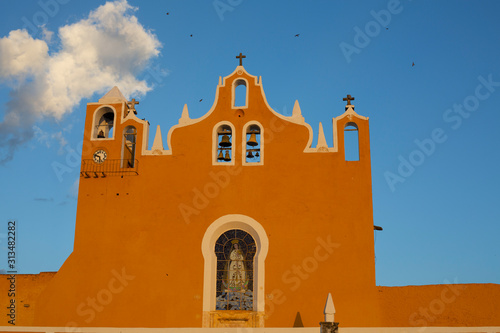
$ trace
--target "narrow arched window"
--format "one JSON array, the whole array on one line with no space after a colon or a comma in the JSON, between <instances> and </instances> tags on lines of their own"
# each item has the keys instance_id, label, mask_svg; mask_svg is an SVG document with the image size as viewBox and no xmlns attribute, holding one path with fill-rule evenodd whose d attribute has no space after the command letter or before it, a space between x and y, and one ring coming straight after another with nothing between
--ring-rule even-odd
<instances>
[{"instance_id":1,"label":"narrow arched window","mask_svg":"<svg viewBox=\"0 0 500 333\"><path fill-rule=\"evenodd\" d=\"M236 107L245 107L247 104L247 90L246 81L241 79L235 81L233 89L233 98L234 102L233 106Z\"/></svg>"},{"instance_id":2,"label":"narrow arched window","mask_svg":"<svg viewBox=\"0 0 500 333\"><path fill-rule=\"evenodd\" d=\"M353 122L349 122L345 124L344 133L344 141L345 161L359 161L359 133L357 124Z\"/></svg>"},{"instance_id":3,"label":"narrow arched window","mask_svg":"<svg viewBox=\"0 0 500 333\"><path fill-rule=\"evenodd\" d=\"M136 142L137 132L135 126L128 126L124 129L123 136L123 162L122 164L124 168L135 168L135 162Z\"/></svg>"},{"instance_id":4,"label":"narrow arched window","mask_svg":"<svg viewBox=\"0 0 500 333\"><path fill-rule=\"evenodd\" d=\"M113 131L115 116L114 110L108 107L103 107L96 111L94 115L93 124L93 130L92 139L100 139L113 138Z\"/></svg>"},{"instance_id":5,"label":"narrow arched window","mask_svg":"<svg viewBox=\"0 0 500 333\"><path fill-rule=\"evenodd\" d=\"M232 128L228 125L222 125L217 128L217 148L215 153L217 162L224 163L231 162L233 158L232 143Z\"/></svg>"},{"instance_id":6,"label":"narrow arched window","mask_svg":"<svg viewBox=\"0 0 500 333\"><path fill-rule=\"evenodd\" d=\"M259 163L261 160L261 128L257 125L249 125L246 130L246 148L245 163Z\"/></svg>"},{"instance_id":7,"label":"narrow arched window","mask_svg":"<svg viewBox=\"0 0 500 333\"><path fill-rule=\"evenodd\" d=\"M256 251L256 246L255 241L251 235L244 231L239 229L233 229L223 233L216 241L214 250L217 258L216 297L216 310L240 310L253 311L254 276L254 259Z\"/></svg>"}]
</instances>

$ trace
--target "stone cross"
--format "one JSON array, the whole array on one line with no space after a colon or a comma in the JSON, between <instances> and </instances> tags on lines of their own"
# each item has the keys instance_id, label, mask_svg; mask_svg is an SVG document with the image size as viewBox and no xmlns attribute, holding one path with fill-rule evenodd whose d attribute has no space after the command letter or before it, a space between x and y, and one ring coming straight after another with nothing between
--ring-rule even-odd
<instances>
[{"instance_id":1,"label":"stone cross","mask_svg":"<svg viewBox=\"0 0 500 333\"><path fill-rule=\"evenodd\" d=\"M347 101L347 105L351 105L350 101L355 99L354 97L350 97L352 96L348 94L346 98L343 98L343 101Z\"/></svg>"},{"instance_id":2,"label":"stone cross","mask_svg":"<svg viewBox=\"0 0 500 333\"><path fill-rule=\"evenodd\" d=\"M239 58L239 66L242 66L242 59L247 57L244 55L242 55L241 51L238 57L237 55L236 58Z\"/></svg>"},{"instance_id":3,"label":"stone cross","mask_svg":"<svg viewBox=\"0 0 500 333\"><path fill-rule=\"evenodd\" d=\"M137 114L135 107L136 104L139 104L139 102L134 99L136 98L132 99L132 100L133 101L127 102L128 108L129 106L129 111L133 111L135 115L136 114Z\"/></svg>"}]
</instances>

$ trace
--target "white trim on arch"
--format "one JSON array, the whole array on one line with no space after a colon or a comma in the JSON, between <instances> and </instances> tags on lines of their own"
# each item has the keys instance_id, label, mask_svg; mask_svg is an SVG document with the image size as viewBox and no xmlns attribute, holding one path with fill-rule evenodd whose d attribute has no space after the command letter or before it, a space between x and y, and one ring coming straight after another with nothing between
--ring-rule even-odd
<instances>
[{"instance_id":1,"label":"white trim on arch","mask_svg":"<svg viewBox=\"0 0 500 333\"><path fill-rule=\"evenodd\" d=\"M222 121L218 123L213 127L212 140L212 152L211 150L212 158L212 165L221 165L225 166L230 165L235 165L236 151L236 142L237 142L235 134L235 127L231 122L227 121ZM231 135L232 140L231 143L231 161L227 162L218 162L217 156L219 151L218 140L218 128L224 125L230 126L232 132Z\"/></svg>"},{"instance_id":2,"label":"white trim on arch","mask_svg":"<svg viewBox=\"0 0 500 333\"><path fill-rule=\"evenodd\" d=\"M203 300L203 312L215 311L216 307L216 280L217 258L215 254L215 243L220 235L228 230L239 229L248 233L254 238L257 249L254 259L254 298L253 302L254 306L254 311L264 312L265 304L265 259L267 255L269 246L269 242L265 231L261 224L249 216L237 214L231 214L220 217L209 226L206 231L202 241L202 252L204 259L204 277Z\"/></svg>"},{"instance_id":3,"label":"white trim on arch","mask_svg":"<svg viewBox=\"0 0 500 333\"><path fill-rule=\"evenodd\" d=\"M253 166L264 165L264 126L259 122L255 120L246 123L243 128L242 135L242 165L249 166ZM248 127L253 125L256 125L260 127L260 161L258 162L246 162L246 149L247 135L247 131Z\"/></svg>"},{"instance_id":4,"label":"white trim on arch","mask_svg":"<svg viewBox=\"0 0 500 333\"><path fill-rule=\"evenodd\" d=\"M96 109L93 114L92 122L91 135L90 139L91 141L100 140L113 140L115 137L116 128L117 120L117 112L115 108L113 106L105 104ZM96 128L98 124L97 124L101 117L105 114L109 112L110 111L114 112L113 113L113 124L112 126L113 132L111 137L99 138L97 138L98 134Z\"/></svg>"}]
</instances>

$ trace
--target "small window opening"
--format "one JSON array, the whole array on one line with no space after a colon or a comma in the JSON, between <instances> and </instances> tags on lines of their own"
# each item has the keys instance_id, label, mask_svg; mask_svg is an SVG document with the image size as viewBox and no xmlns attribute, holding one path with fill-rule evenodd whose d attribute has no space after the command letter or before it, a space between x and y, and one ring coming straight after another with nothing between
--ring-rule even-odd
<instances>
[{"instance_id":1,"label":"small window opening","mask_svg":"<svg viewBox=\"0 0 500 333\"><path fill-rule=\"evenodd\" d=\"M217 133L218 147L216 152L217 156L217 161L221 163L228 162L232 161L232 131L230 126L226 125L223 125L218 128Z\"/></svg>"},{"instance_id":2,"label":"small window opening","mask_svg":"<svg viewBox=\"0 0 500 333\"><path fill-rule=\"evenodd\" d=\"M256 252L256 245L255 241L251 235L244 231L239 229L232 229L222 234L217 240L215 244L215 254L217 258L216 297L216 310L228 310L253 311L253 303L254 279L253 275L254 267L254 259Z\"/></svg>"},{"instance_id":3,"label":"small window opening","mask_svg":"<svg viewBox=\"0 0 500 333\"><path fill-rule=\"evenodd\" d=\"M261 131L259 125L251 125L247 128L246 135L246 153L245 162L250 163L257 163L261 161Z\"/></svg>"},{"instance_id":4,"label":"small window opening","mask_svg":"<svg viewBox=\"0 0 500 333\"><path fill-rule=\"evenodd\" d=\"M235 84L234 93L234 105L235 107L246 106L246 95L247 91L246 82L243 80L237 80Z\"/></svg>"},{"instance_id":5,"label":"small window opening","mask_svg":"<svg viewBox=\"0 0 500 333\"><path fill-rule=\"evenodd\" d=\"M359 161L359 134L357 124L350 122L345 125L344 131L344 141L345 161Z\"/></svg>"},{"instance_id":6,"label":"small window opening","mask_svg":"<svg viewBox=\"0 0 500 333\"><path fill-rule=\"evenodd\" d=\"M109 111L104 110L103 113L99 112L96 114L96 118L99 118L97 122L95 122L95 127L94 132L95 138L113 138L114 113L112 110L108 109Z\"/></svg>"},{"instance_id":7,"label":"small window opening","mask_svg":"<svg viewBox=\"0 0 500 333\"><path fill-rule=\"evenodd\" d=\"M136 129L132 126L127 126L124 131L123 144L123 168L134 168L135 166L136 139L137 133Z\"/></svg>"}]
</instances>

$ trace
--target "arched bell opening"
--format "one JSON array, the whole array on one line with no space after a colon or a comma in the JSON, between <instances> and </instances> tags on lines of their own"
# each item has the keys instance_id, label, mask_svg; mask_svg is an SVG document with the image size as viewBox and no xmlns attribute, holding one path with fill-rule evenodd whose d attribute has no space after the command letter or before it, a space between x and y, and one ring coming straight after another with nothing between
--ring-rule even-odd
<instances>
[{"instance_id":1,"label":"arched bell opening","mask_svg":"<svg viewBox=\"0 0 500 333\"><path fill-rule=\"evenodd\" d=\"M349 122L345 124L344 131L344 152L346 161L359 161L359 132L357 124L353 122Z\"/></svg>"},{"instance_id":2,"label":"arched bell opening","mask_svg":"<svg viewBox=\"0 0 500 333\"><path fill-rule=\"evenodd\" d=\"M108 107L102 107L96 111L94 115L93 124L93 128L92 139L104 139L113 138L113 132L115 117L115 112L112 108Z\"/></svg>"},{"instance_id":3,"label":"arched bell opening","mask_svg":"<svg viewBox=\"0 0 500 333\"><path fill-rule=\"evenodd\" d=\"M246 134L246 146L245 163L259 163L261 160L261 128L257 125L254 124L247 127Z\"/></svg>"},{"instance_id":4,"label":"arched bell opening","mask_svg":"<svg viewBox=\"0 0 500 333\"><path fill-rule=\"evenodd\" d=\"M217 163L228 163L233 162L233 131L231 126L226 124L218 126L216 133L216 138L217 142L215 154L216 154L216 159Z\"/></svg>"},{"instance_id":5,"label":"arched bell opening","mask_svg":"<svg viewBox=\"0 0 500 333\"><path fill-rule=\"evenodd\" d=\"M127 168L134 168L135 166L136 143L137 135L137 129L133 126L127 126L123 132L122 163L122 167Z\"/></svg>"}]
</instances>

